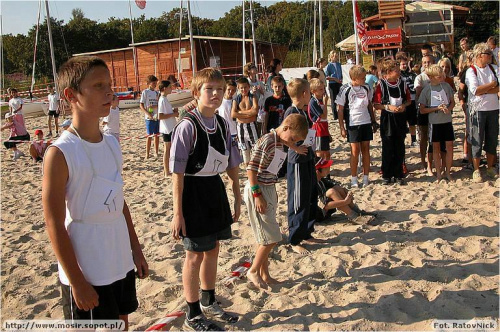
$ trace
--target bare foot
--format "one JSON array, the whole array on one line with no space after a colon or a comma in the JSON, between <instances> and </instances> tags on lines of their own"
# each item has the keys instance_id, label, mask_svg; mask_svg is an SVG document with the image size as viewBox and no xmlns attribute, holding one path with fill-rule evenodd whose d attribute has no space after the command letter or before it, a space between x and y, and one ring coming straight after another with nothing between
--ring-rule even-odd
<instances>
[{"instance_id":1,"label":"bare foot","mask_svg":"<svg viewBox=\"0 0 500 332\"><path fill-rule=\"evenodd\" d=\"M291 245L292 249L294 252L299 254L300 255L306 255L310 254L310 251L303 247L304 246L298 245Z\"/></svg>"},{"instance_id":2,"label":"bare foot","mask_svg":"<svg viewBox=\"0 0 500 332\"><path fill-rule=\"evenodd\" d=\"M429 176L433 176L434 175L432 171L432 169L428 168L427 169L427 173Z\"/></svg>"},{"instance_id":3,"label":"bare foot","mask_svg":"<svg viewBox=\"0 0 500 332\"><path fill-rule=\"evenodd\" d=\"M310 239L304 240L304 242L314 244L321 244L328 243L328 240L323 239L319 239L311 237Z\"/></svg>"},{"instance_id":4,"label":"bare foot","mask_svg":"<svg viewBox=\"0 0 500 332\"><path fill-rule=\"evenodd\" d=\"M248 280L252 282L255 286L263 289L267 289L268 287L267 285L257 272L253 272L249 270L247 273L247 276Z\"/></svg>"},{"instance_id":5,"label":"bare foot","mask_svg":"<svg viewBox=\"0 0 500 332\"><path fill-rule=\"evenodd\" d=\"M275 279L268 275L269 276L265 276L262 278L265 283L269 285L274 284L280 284L281 282Z\"/></svg>"}]
</instances>

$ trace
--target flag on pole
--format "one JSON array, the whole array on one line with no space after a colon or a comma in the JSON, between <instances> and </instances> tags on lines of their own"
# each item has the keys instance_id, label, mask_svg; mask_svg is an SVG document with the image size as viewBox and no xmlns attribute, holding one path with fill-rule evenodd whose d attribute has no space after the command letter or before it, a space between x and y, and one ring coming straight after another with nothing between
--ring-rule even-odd
<instances>
[{"instance_id":1,"label":"flag on pole","mask_svg":"<svg viewBox=\"0 0 500 332\"><path fill-rule=\"evenodd\" d=\"M144 9L146 5L146 0L135 0L136 5L141 9Z\"/></svg>"},{"instance_id":2,"label":"flag on pole","mask_svg":"<svg viewBox=\"0 0 500 332\"><path fill-rule=\"evenodd\" d=\"M356 0L353 0L355 4L355 12L356 18L355 16L356 24L356 32L358 35L358 40L361 42L362 50L365 54L368 54L367 44L368 40L364 24L361 19L361 15L359 9L358 4Z\"/></svg>"}]
</instances>

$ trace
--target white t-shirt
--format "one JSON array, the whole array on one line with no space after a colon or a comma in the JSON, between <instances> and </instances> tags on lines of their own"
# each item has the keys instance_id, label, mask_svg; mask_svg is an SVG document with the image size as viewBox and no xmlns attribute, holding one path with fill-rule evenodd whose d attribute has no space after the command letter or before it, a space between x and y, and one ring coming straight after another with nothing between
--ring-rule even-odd
<instances>
[{"instance_id":1,"label":"white t-shirt","mask_svg":"<svg viewBox=\"0 0 500 332\"><path fill-rule=\"evenodd\" d=\"M119 214L118 218L110 222L96 223L89 223L77 221L83 218L87 196L93 178L92 165L86 151L87 149L98 176L107 180L116 181L117 177L121 180L122 165L123 161L119 142L111 136L103 134L103 141L96 143L91 143L83 141L69 131L65 130L49 149L55 146L61 150L68 166L68 179L65 198L66 208L65 226L68 232L78 264L86 280L94 286L108 285L125 277L127 273L134 268L128 229L123 213ZM66 285L70 285L65 271L59 263L59 280ZM118 160L118 170L116 165L115 156ZM106 208L109 205L103 204L102 209ZM119 206L118 202L113 203Z\"/></svg>"},{"instance_id":2,"label":"white t-shirt","mask_svg":"<svg viewBox=\"0 0 500 332\"><path fill-rule=\"evenodd\" d=\"M163 134L170 134L175 126L176 125L176 121L175 117L171 117L167 119L161 119L160 121L159 132ZM158 113L161 114L173 114L173 110L172 106L168 100L166 96L160 96L158 106Z\"/></svg>"},{"instance_id":3,"label":"white t-shirt","mask_svg":"<svg viewBox=\"0 0 500 332\"><path fill-rule=\"evenodd\" d=\"M235 122L232 118L231 115L231 111L233 99L226 99L224 98L222 102L220 107L216 110L218 110L218 114L225 119L229 126L230 131L231 135L237 135L237 130Z\"/></svg>"},{"instance_id":4,"label":"white t-shirt","mask_svg":"<svg viewBox=\"0 0 500 332\"><path fill-rule=\"evenodd\" d=\"M13 113L21 107L24 103L23 99L19 97L15 97L17 98L11 98L9 101L9 105L11 113ZM22 109L20 113L21 114L23 114Z\"/></svg>"},{"instance_id":5,"label":"white t-shirt","mask_svg":"<svg viewBox=\"0 0 500 332\"><path fill-rule=\"evenodd\" d=\"M499 75L497 66L493 65L492 66L496 73L493 73L488 65L486 67L482 68L475 66L477 72L477 76L471 67L466 72L465 83L468 87L469 103L475 110L480 111L484 111L499 110L499 99L497 94L486 94L475 96L476 91L478 87L484 84L490 83L496 80L495 75Z\"/></svg>"},{"instance_id":6,"label":"white t-shirt","mask_svg":"<svg viewBox=\"0 0 500 332\"><path fill-rule=\"evenodd\" d=\"M58 93L56 92L52 94L50 94L48 95L49 107L49 111L55 111L59 110L59 102L60 98Z\"/></svg>"},{"instance_id":7,"label":"white t-shirt","mask_svg":"<svg viewBox=\"0 0 500 332\"><path fill-rule=\"evenodd\" d=\"M141 94L140 103L144 104L144 108L145 108L147 112L150 106L157 106L158 104L158 92L154 90L150 90L149 88L144 90ZM153 116L157 116L159 110L155 109L154 108L153 115ZM148 118L145 114L145 119L149 119Z\"/></svg>"},{"instance_id":8,"label":"white t-shirt","mask_svg":"<svg viewBox=\"0 0 500 332\"><path fill-rule=\"evenodd\" d=\"M345 106L347 102L349 106L349 126L356 126L371 123L371 117L368 108L369 101L373 100L373 91L367 86L359 86L353 87L350 82L349 84L343 85L338 94L335 103L338 105ZM346 102L346 92L348 88L350 88L347 97L348 100Z\"/></svg>"},{"instance_id":9,"label":"white t-shirt","mask_svg":"<svg viewBox=\"0 0 500 332\"><path fill-rule=\"evenodd\" d=\"M493 53L493 55L496 61L497 67L499 64L499 59L498 57L499 47L497 47L492 51Z\"/></svg>"},{"instance_id":10,"label":"white t-shirt","mask_svg":"<svg viewBox=\"0 0 500 332\"><path fill-rule=\"evenodd\" d=\"M115 108L110 108L110 112L108 116L104 118L103 117L103 122L106 122L106 125L104 127L104 131L107 132L114 134L119 134L120 132L119 108L117 107Z\"/></svg>"}]
</instances>

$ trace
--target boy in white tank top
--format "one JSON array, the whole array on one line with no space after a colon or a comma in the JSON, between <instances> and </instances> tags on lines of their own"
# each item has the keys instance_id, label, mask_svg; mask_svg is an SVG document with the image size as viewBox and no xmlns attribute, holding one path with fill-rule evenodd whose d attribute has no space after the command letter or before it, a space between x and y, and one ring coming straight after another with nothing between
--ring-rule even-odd
<instances>
[{"instance_id":1,"label":"boy in white tank top","mask_svg":"<svg viewBox=\"0 0 500 332\"><path fill-rule=\"evenodd\" d=\"M135 232L129 209L123 197L122 156L117 140L101 132L98 119L108 115L113 96L110 74L105 62L97 57L77 57L71 59L60 67L58 81L63 97L70 103L73 116L72 124L47 151L44 158L42 200L47 229L59 266L59 277L61 284L64 315L66 319L91 319L124 320L126 330L128 326L128 315L136 310L138 306L135 289L134 264L139 278L148 277L148 267Z\"/></svg>"}]
</instances>

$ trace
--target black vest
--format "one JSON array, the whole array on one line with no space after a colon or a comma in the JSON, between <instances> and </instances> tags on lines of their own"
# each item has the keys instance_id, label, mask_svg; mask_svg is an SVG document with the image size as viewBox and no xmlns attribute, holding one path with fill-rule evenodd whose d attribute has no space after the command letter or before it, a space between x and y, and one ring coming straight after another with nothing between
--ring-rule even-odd
<instances>
[{"instance_id":1,"label":"black vest","mask_svg":"<svg viewBox=\"0 0 500 332\"><path fill-rule=\"evenodd\" d=\"M406 124L406 113L394 113L383 110L382 109L380 119L380 131L382 136L405 136L408 131ZM401 97L403 104L407 101L405 81L400 78L396 87L392 86L389 86L386 80L379 80L382 93L381 105L389 105L390 101L389 97L397 98Z\"/></svg>"}]
</instances>

